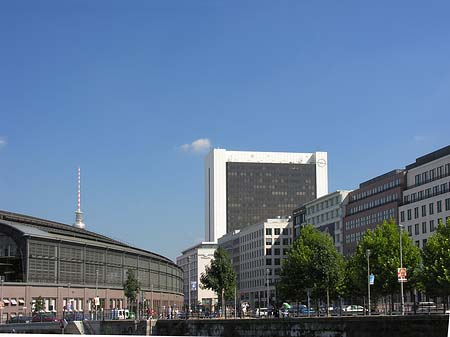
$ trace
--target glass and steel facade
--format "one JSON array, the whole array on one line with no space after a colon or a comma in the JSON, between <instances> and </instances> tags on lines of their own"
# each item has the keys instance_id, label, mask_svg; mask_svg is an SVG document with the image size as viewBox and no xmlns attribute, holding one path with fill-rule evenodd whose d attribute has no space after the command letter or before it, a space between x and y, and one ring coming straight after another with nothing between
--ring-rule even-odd
<instances>
[{"instance_id":1,"label":"glass and steel facade","mask_svg":"<svg viewBox=\"0 0 450 337\"><path fill-rule=\"evenodd\" d=\"M230 162L226 164L227 176L227 233L254 224L262 222L269 218L273 218L290 215L293 209L316 198L316 164L253 163Z\"/></svg>"}]
</instances>

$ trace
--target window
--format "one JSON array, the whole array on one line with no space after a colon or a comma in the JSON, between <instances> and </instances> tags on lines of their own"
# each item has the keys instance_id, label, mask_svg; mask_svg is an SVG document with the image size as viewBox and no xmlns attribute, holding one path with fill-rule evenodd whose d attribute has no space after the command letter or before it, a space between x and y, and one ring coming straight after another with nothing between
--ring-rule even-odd
<instances>
[{"instance_id":1,"label":"window","mask_svg":"<svg viewBox=\"0 0 450 337\"><path fill-rule=\"evenodd\" d=\"M274 261L275 266L276 265L280 265L281 263L281 259L279 258L275 258Z\"/></svg>"},{"instance_id":2,"label":"window","mask_svg":"<svg viewBox=\"0 0 450 337\"><path fill-rule=\"evenodd\" d=\"M415 235L419 235L420 234L419 229L419 224L415 224Z\"/></svg>"},{"instance_id":3,"label":"window","mask_svg":"<svg viewBox=\"0 0 450 337\"><path fill-rule=\"evenodd\" d=\"M430 203L429 206L429 215L433 215L434 213L434 203Z\"/></svg>"},{"instance_id":4,"label":"window","mask_svg":"<svg viewBox=\"0 0 450 337\"><path fill-rule=\"evenodd\" d=\"M426 216L426 205L422 205L421 209L422 213L421 216L424 217Z\"/></svg>"},{"instance_id":5,"label":"window","mask_svg":"<svg viewBox=\"0 0 450 337\"><path fill-rule=\"evenodd\" d=\"M419 216L419 209L420 208L416 207L414 209L414 217L416 220Z\"/></svg>"},{"instance_id":6,"label":"window","mask_svg":"<svg viewBox=\"0 0 450 337\"><path fill-rule=\"evenodd\" d=\"M430 225L430 232L433 232L435 229L434 220L430 220L429 227Z\"/></svg>"},{"instance_id":7,"label":"window","mask_svg":"<svg viewBox=\"0 0 450 337\"><path fill-rule=\"evenodd\" d=\"M289 248L283 248L283 255L288 255L289 251Z\"/></svg>"},{"instance_id":8,"label":"window","mask_svg":"<svg viewBox=\"0 0 450 337\"><path fill-rule=\"evenodd\" d=\"M283 238L283 245L285 246L289 245L289 239L287 238Z\"/></svg>"},{"instance_id":9,"label":"window","mask_svg":"<svg viewBox=\"0 0 450 337\"><path fill-rule=\"evenodd\" d=\"M275 236L276 235L280 235L280 231L281 233L280 228L275 228L274 231Z\"/></svg>"},{"instance_id":10,"label":"window","mask_svg":"<svg viewBox=\"0 0 450 337\"><path fill-rule=\"evenodd\" d=\"M272 249L270 248L266 248L266 255L272 255Z\"/></svg>"},{"instance_id":11,"label":"window","mask_svg":"<svg viewBox=\"0 0 450 337\"><path fill-rule=\"evenodd\" d=\"M412 219L411 213L411 209L408 209L407 212L407 219L410 220Z\"/></svg>"},{"instance_id":12,"label":"window","mask_svg":"<svg viewBox=\"0 0 450 337\"><path fill-rule=\"evenodd\" d=\"M426 222L422 222L422 234L427 233L427 224Z\"/></svg>"},{"instance_id":13,"label":"window","mask_svg":"<svg viewBox=\"0 0 450 337\"><path fill-rule=\"evenodd\" d=\"M402 222L406 221L405 220L405 216L404 211L401 211L400 215L401 221Z\"/></svg>"},{"instance_id":14,"label":"window","mask_svg":"<svg viewBox=\"0 0 450 337\"><path fill-rule=\"evenodd\" d=\"M280 239L274 241L274 245L280 245Z\"/></svg>"},{"instance_id":15,"label":"window","mask_svg":"<svg viewBox=\"0 0 450 337\"><path fill-rule=\"evenodd\" d=\"M438 213L442 212L442 201L440 200L438 201L437 202L437 213Z\"/></svg>"},{"instance_id":16,"label":"window","mask_svg":"<svg viewBox=\"0 0 450 337\"><path fill-rule=\"evenodd\" d=\"M412 236L412 225L408 225L407 231L408 229L408 235L411 236Z\"/></svg>"},{"instance_id":17,"label":"window","mask_svg":"<svg viewBox=\"0 0 450 337\"><path fill-rule=\"evenodd\" d=\"M268 259L270 258L266 259L266 265L272 265L272 259Z\"/></svg>"},{"instance_id":18,"label":"window","mask_svg":"<svg viewBox=\"0 0 450 337\"><path fill-rule=\"evenodd\" d=\"M284 228L282 231L282 235L289 235L289 229L288 228Z\"/></svg>"},{"instance_id":19,"label":"window","mask_svg":"<svg viewBox=\"0 0 450 337\"><path fill-rule=\"evenodd\" d=\"M272 229L270 228L266 228L266 235L272 235Z\"/></svg>"},{"instance_id":20,"label":"window","mask_svg":"<svg viewBox=\"0 0 450 337\"><path fill-rule=\"evenodd\" d=\"M274 255L280 255L280 249L279 248L275 248L274 253Z\"/></svg>"},{"instance_id":21,"label":"window","mask_svg":"<svg viewBox=\"0 0 450 337\"><path fill-rule=\"evenodd\" d=\"M450 210L450 198L446 198L448 199L445 199L445 210L448 211Z\"/></svg>"},{"instance_id":22,"label":"window","mask_svg":"<svg viewBox=\"0 0 450 337\"><path fill-rule=\"evenodd\" d=\"M270 238L266 238L266 245L271 245L272 243L272 239Z\"/></svg>"},{"instance_id":23,"label":"window","mask_svg":"<svg viewBox=\"0 0 450 337\"><path fill-rule=\"evenodd\" d=\"M425 246L427 242L427 239L423 239L422 243L423 241L423 246L421 247L425 247Z\"/></svg>"},{"instance_id":24,"label":"window","mask_svg":"<svg viewBox=\"0 0 450 337\"><path fill-rule=\"evenodd\" d=\"M416 242L415 240L415 245L418 247L420 247L420 242L418 239Z\"/></svg>"}]
</instances>

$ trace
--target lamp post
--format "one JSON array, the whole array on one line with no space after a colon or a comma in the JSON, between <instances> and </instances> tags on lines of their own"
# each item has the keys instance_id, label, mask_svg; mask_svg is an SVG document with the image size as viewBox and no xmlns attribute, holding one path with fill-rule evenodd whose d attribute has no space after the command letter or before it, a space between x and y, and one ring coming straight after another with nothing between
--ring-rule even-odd
<instances>
[{"instance_id":1,"label":"lamp post","mask_svg":"<svg viewBox=\"0 0 450 337\"><path fill-rule=\"evenodd\" d=\"M269 279L270 269L268 268L266 269L267 279L266 277L267 283L266 282L267 290L266 299L267 305L267 310L269 310L269 303L270 305L269 300Z\"/></svg>"},{"instance_id":2,"label":"lamp post","mask_svg":"<svg viewBox=\"0 0 450 337\"><path fill-rule=\"evenodd\" d=\"M189 255L187 259L188 261L188 312L186 316L188 319L190 315L191 295L190 280L191 279L190 272L190 257Z\"/></svg>"},{"instance_id":3,"label":"lamp post","mask_svg":"<svg viewBox=\"0 0 450 337\"><path fill-rule=\"evenodd\" d=\"M370 317L371 313L371 304L370 287L370 251L371 253L370 249L368 249L366 250L367 262L367 273L368 291L368 314Z\"/></svg>"},{"instance_id":4,"label":"lamp post","mask_svg":"<svg viewBox=\"0 0 450 337\"><path fill-rule=\"evenodd\" d=\"M400 240L399 238L400 246L400 267L402 270L403 266L403 263L402 258L403 260L402 251L402 240L403 226L401 225L399 225L400 233ZM400 279L401 300L401 314L403 315L405 314L404 309L404 293L403 284L403 280Z\"/></svg>"},{"instance_id":5,"label":"lamp post","mask_svg":"<svg viewBox=\"0 0 450 337\"><path fill-rule=\"evenodd\" d=\"M1 305L0 318L0 324L4 323L3 322L3 308L4 304L3 299L3 290L4 276L0 276L1 288L1 303L2 301Z\"/></svg>"},{"instance_id":6,"label":"lamp post","mask_svg":"<svg viewBox=\"0 0 450 337\"><path fill-rule=\"evenodd\" d=\"M95 300L94 299L95 303L95 315L97 321L98 318L97 313L98 307L97 309L98 293L98 268L96 271L96 285Z\"/></svg>"}]
</instances>

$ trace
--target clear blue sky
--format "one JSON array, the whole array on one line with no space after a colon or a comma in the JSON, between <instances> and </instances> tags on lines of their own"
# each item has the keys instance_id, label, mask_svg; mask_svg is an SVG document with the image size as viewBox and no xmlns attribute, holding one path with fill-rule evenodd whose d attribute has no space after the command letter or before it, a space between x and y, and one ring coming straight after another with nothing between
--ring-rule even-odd
<instances>
[{"instance_id":1,"label":"clear blue sky","mask_svg":"<svg viewBox=\"0 0 450 337\"><path fill-rule=\"evenodd\" d=\"M114 237L174 259L183 249L203 239L203 154L186 145L198 139L209 139L213 146L234 150L311 152L327 150L329 159L329 190L356 188L360 182L395 168L401 168L414 161L416 157L450 144L450 5L447 1L101 1L1 1L0 6L0 208L72 224L76 207L76 171L79 164L82 169L82 205L88 229Z\"/></svg>"}]
</instances>

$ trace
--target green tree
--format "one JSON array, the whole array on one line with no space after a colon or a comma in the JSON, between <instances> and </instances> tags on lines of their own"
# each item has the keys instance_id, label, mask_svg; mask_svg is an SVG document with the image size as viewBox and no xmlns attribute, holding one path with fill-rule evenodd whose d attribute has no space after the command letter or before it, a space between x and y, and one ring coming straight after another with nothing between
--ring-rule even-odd
<instances>
[{"instance_id":1,"label":"green tree","mask_svg":"<svg viewBox=\"0 0 450 337\"><path fill-rule=\"evenodd\" d=\"M430 296L440 296L446 298L450 295L450 220L449 218L445 224L441 222L438 225L436 232L428 239L427 243L423 249L423 268L420 279L426 294Z\"/></svg>"},{"instance_id":2,"label":"green tree","mask_svg":"<svg viewBox=\"0 0 450 337\"><path fill-rule=\"evenodd\" d=\"M44 311L45 309L45 304L44 300L40 295L36 300L34 304L34 308L33 311L34 313L38 313Z\"/></svg>"},{"instance_id":3,"label":"green tree","mask_svg":"<svg viewBox=\"0 0 450 337\"><path fill-rule=\"evenodd\" d=\"M134 304L138 296L139 290L140 288L138 280L135 277L133 270L129 269L127 271L127 278L123 286L124 286L124 293L128 300L128 303L133 304Z\"/></svg>"},{"instance_id":4,"label":"green tree","mask_svg":"<svg viewBox=\"0 0 450 337\"><path fill-rule=\"evenodd\" d=\"M219 247L214 253L214 259L212 260L210 265L205 268L205 272L202 274L200 279L202 288L212 290L217 293L220 300L220 304L223 309L227 309L223 305L226 300L230 300L234 298L234 293L236 285L236 274L233 269L229 254L223 248ZM226 317L226 310L224 310L225 315Z\"/></svg>"},{"instance_id":5,"label":"green tree","mask_svg":"<svg viewBox=\"0 0 450 337\"><path fill-rule=\"evenodd\" d=\"M400 266L400 231L394 220L385 221L374 230L368 230L359 243L355 254L350 259L348 264L346 282L347 296L352 295L352 296L367 295L367 250L370 249L370 271L375 277L375 281L373 286L371 286L371 297L376 298L380 296L386 296L391 295L391 301L393 295L399 292L400 288L398 280L397 271ZM408 282L404 284L405 291L413 289L417 284L421 261L420 248L416 247L408 236L407 232L402 231L402 247L403 267L407 268L407 274Z\"/></svg>"},{"instance_id":6,"label":"green tree","mask_svg":"<svg viewBox=\"0 0 450 337\"><path fill-rule=\"evenodd\" d=\"M327 233L319 231L309 224L301 229L300 236L294 243L288 254L287 259L283 263L279 281L277 285L277 290L282 299L294 301L301 301L305 299L307 295L307 289L311 289L314 297L323 299L338 295L342 288L344 261L342 255L335 249L331 236Z\"/></svg>"}]
</instances>

